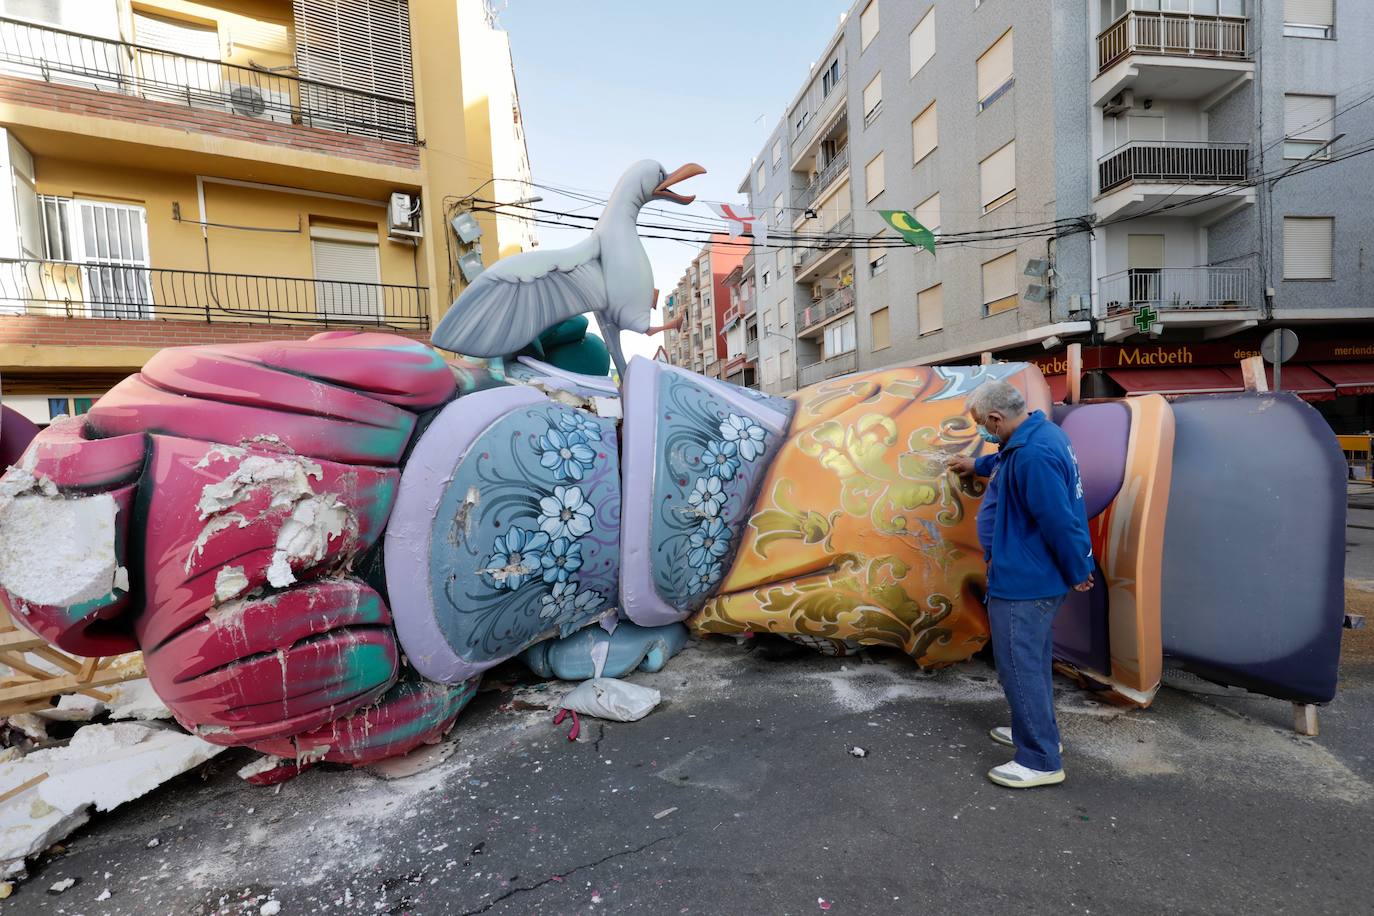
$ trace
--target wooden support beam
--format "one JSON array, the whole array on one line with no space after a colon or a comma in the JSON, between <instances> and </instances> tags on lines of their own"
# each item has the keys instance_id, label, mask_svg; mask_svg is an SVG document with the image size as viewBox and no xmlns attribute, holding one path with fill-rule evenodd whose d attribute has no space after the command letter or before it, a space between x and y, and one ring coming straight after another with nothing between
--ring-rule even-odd
<instances>
[{"instance_id":1,"label":"wooden support beam","mask_svg":"<svg viewBox=\"0 0 1374 916\"><path fill-rule=\"evenodd\" d=\"M1306 736L1315 736L1319 734L1318 709L1317 705L1293 703L1294 715L1294 729L1298 734Z\"/></svg>"},{"instance_id":2,"label":"wooden support beam","mask_svg":"<svg viewBox=\"0 0 1374 916\"><path fill-rule=\"evenodd\" d=\"M13 787L0 795L0 805L5 802L45 781L48 777L48 773L41 773L18 785Z\"/></svg>"},{"instance_id":3,"label":"wooden support beam","mask_svg":"<svg viewBox=\"0 0 1374 916\"><path fill-rule=\"evenodd\" d=\"M1265 392L1269 391L1267 376L1264 361L1260 355L1248 357L1241 361L1241 367L1245 391L1256 392Z\"/></svg>"},{"instance_id":4,"label":"wooden support beam","mask_svg":"<svg viewBox=\"0 0 1374 916\"><path fill-rule=\"evenodd\" d=\"M1067 370L1066 375L1066 404L1078 404L1081 399L1082 366L1082 347L1080 343L1072 343L1067 346L1066 355Z\"/></svg>"},{"instance_id":5,"label":"wooden support beam","mask_svg":"<svg viewBox=\"0 0 1374 916\"><path fill-rule=\"evenodd\" d=\"M82 680L79 675L67 675L0 689L0 715L7 715L7 704L16 701L26 701L43 697L53 696L112 685L141 676L121 670L108 669L103 671L97 671L90 680Z\"/></svg>"},{"instance_id":6,"label":"wooden support beam","mask_svg":"<svg viewBox=\"0 0 1374 916\"><path fill-rule=\"evenodd\" d=\"M14 650L19 651L29 651L49 645L46 640L25 630L13 629L0 633L0 651Z\"/></svg>"}]
</instances>

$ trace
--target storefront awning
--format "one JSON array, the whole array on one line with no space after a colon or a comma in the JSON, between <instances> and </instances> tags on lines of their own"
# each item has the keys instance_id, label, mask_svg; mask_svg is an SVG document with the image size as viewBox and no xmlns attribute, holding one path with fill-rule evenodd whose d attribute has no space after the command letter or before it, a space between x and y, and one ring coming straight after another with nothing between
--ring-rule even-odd
<instances>
[{"instance_id":1,"label":"storefront awning","mask_svg":"<svg viewBox=\"0 0 1374 916\"><path fill-rule=\"evenodd\" d=\"M1314 401L1335 400L1336 392L1332 384L1307 365L1285 364L1281 376L1283 391L1297 394L1305 400ZM1222 369L1235 383L1243 385L1243 371L1237 366ZM1266 371L1270 390L1274 388L1274 376L1273 367L1266 365Z\"/></svg>"},{"instance_id":2,"label":"storefront awning","mask_svg":"<svg viewBox=\"0 0 1374 916\"><path fill-rule=\"evenodd\" d=\"M1374 362L1340 362L1338 363L1318 363L1311 366L1318 373L1333 384L1337 395L1348 396L1374 394ZM1287 375L1285 369L1285 388Z\"/></svg>"},{"instance_id":3,"label":"storefront awning","mask_svg":"<svg viewBox=\"0 0 1374 916\"><path fill-rule=\"evenodd\" d=\"M1124 388L1128 394L1156 394L1167 395L1240 392L1244 389L1239 380L1233 381L1221 368L1178 368L1174 369L1117 369L1108 371L1109 377Z\"/></svg>"}]
</instances>

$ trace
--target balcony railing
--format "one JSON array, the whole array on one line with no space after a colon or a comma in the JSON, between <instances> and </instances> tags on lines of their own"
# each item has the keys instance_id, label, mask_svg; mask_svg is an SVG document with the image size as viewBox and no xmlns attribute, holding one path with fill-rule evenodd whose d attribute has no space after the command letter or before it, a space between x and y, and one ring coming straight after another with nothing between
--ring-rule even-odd
<instances>
[{"instance_id":1,"label":"balcony railing","mask_svg":"<svg viewBox=\"0 0 1374 916\"><path fill-rule=\"evenodd\" d=\"M802 245L795 258L795 267L800 270L829 251L849 247L852 243L851 235L853 224L852 215L846 215L833 226L824 232L821 238L797 243Z\"/></svg>"},{"instance_id":2,"label":"balcony railing","mask_svg":"<svg viewBox=\"0 0 1374 916\"><path fill-rule=\"evenodd\" d=\"M829 123L832 116L845 101L847 78L841 77L819 103L817 110L809 117L792 141L791 148L794 159L811 144L819 130L825 125Z\"/></svg>"},{"instance_id":3,"label":"balcony railing","mask_svg":"<svg viewBox=\"0 0 1374 916\"><path fill-rule=\"evenodd\" d=\"M1198 310L1255 308L1257 302L1253 273L1249 268L1192 267L1188 268L1132 269L1102 278L1099 282L1099 293L1108 315L1124 314L1147 305L1156 310Z\"/></svg>"},{"instance_id":4,"label":"balcony railing","mask_svg":"<svg viewBox=\"0 0 1374 916\"><path fill-rule=\"evenodd\" d=\"M0 17L0 72L125 94L188 107L241 115L279 123L300 125L386 140L416 143L415 103L407 99L338 86L299 77L164 51Z\"/></svg>"},{"instance_id":5,"label":"balcony railing","mask_svg":"<svg viewBox=\"0 0 1374 916\"><path fill-rule=\"evenodd\" d=\"M1249 18L1196 15L1181 13L1128 11L1098 35L1099 73L1106 70L1129 54L1146 54L1244 60L1252 56L1249 40Z\"/></svg>"},{"instance_id":6,"label":"balcony railing","mask_svg":"<svg viewBox=\"0 0 1374 916\"><path fill-rule=\"evenodd\" d=\"M822 169L808 187L799 194L799 206L804 209L811 207L821 192L831 184L849 166L849 150L847 146L839 151Z\"/></svg>"},{"instance_id":7,"label":"balcony railing","mask_svg":"<svg viewBox=\"0 0 1374 916\"><path fill-rule=\"evenodd\" d=\"M853 287L845 287L831 292L820 300L797 310L797 324L799 332L805 332L834 316L854 307L854 291Z\"/></svg>"},{"instance_id":8,"label":"balcony railing","mask_svg":"<svg viewBox=\"0 0 1374 916\"><path fill-rule=\"evenodd\" d=\"M857 367L857 356L856 351L850 351L810 365L800 367L798 375L799 386L804 387L818 383L827 379L854 372Z\"/></svg>"},{"instance_id":9,"label":"balcony railing","mask_svg":"<svg viewBox=\"0 0 1374 916\"><path fill-rule=\"evenodd\" d=\"M1134 141L1100 158L1098 163L1100 191L1104 192L1133 181L1181 183L1216 183L1227 184L1243 182L1248 179L1249 145L1244 143L1186 142L1165 141Z\"/></svg>"},{"instance_id":10,"label":"balcony railing","mask_svg":"<svg viewBox=\"0 0 1374 916\"><path fill-rule=\"evenodd\" d=\"M245 322L355 326L362 325L416 330L429 328L427 291L424 287L111 265L25 259L0 259L0 312L60 317L138 320L172 319L222 324Z\"/></svg>"},{"instance_id":11,"label":"balcony railing","mask_svg":"<svg viewBox=\"0 0 1374 916\"><path fill-rule=\"evenodd\" d=\"M750 340L746 340L745 349L746 358L750 361L757 361L759 354L759 342L757 338Z\"/></svg>"}]
</instances>

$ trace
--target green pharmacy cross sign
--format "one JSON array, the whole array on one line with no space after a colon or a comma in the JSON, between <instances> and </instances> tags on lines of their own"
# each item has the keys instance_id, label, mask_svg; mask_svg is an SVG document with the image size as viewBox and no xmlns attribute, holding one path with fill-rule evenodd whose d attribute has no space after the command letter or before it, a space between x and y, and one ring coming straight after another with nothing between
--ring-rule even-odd
<instances>
[{"instance_id":1,"label":"green pharmacy cross sign","mask_svg":"<svg viewBox=\"0 0 1374 916\"><path fill-rule=\"evenodd\" d=\"M1148 333L1159 318L1158 312L1151 308L1149 304L1145 304L1138 309L1135 315L1133 322L1141 333Z\"/></svg>"}]
</instances>

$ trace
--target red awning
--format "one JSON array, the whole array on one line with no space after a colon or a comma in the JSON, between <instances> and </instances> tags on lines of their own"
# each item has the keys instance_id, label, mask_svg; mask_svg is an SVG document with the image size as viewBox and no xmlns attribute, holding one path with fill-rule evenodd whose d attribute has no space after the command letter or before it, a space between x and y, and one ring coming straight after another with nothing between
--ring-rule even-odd
<instances>
[{"instance_id":1,"label":"red awning","mask_svg":"<svg viewBox=\"0 0 1374 916\"><path fill-rule=\"evenodd\" d=\"M1374 394L1374 362L1315 363L1311 367L1334 385L1336 394L1349 396L1368 394ZM1285 388L1288 371L1285 367Z\"/></svg>"},{"instance_id":2,"label":"red awning","mask_svg":"<svg viewBox=\"0 0 1374 916\"><path fill-rule=\"evenodd\" d=\"M1063 404L1067 396L1067 375L1056 375L1054 376L1046 376L1045 380L1049 386L1052 398L1052 403L1059 404Z\"/></svg>"},{"instance_id":3,"label":"red awning","mask_svg":"<svg viewBox=\"0 0 1374 916\"><path fill-rule=\"evenodd\" d=\"M1175 369L1117 369L1108 371L1109 377L1124 388L1128 394L1158 394L1165 395L1240 392L1244 386L1238 381L1233 381L1221 368L1179 368Z\"/></svg>"},{"instance_id":4,"label":"red awning","mask_svg":"<svg viewBox=\"0 0 1374 916\"><path fill-rule=\"evenodd\" d=\"M1285 364L1282 370L1282 386L1284 391L1297 394L1305 400L1314 401L1334 400L1337 394L1331 383L1316 373L1309 365ZM1243 374L1240 367L1224 367L1223 371L1236 383L1243 385ZM1266 371L1269 385L1272 391L1274 384L1274 376L1273 367L1266 365Z\"/></svg>"}]
</instances>

